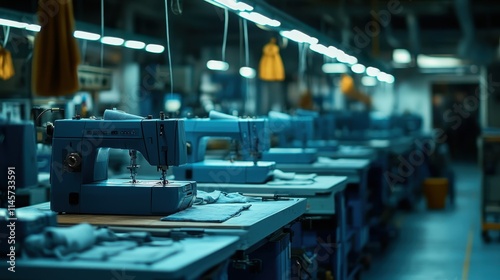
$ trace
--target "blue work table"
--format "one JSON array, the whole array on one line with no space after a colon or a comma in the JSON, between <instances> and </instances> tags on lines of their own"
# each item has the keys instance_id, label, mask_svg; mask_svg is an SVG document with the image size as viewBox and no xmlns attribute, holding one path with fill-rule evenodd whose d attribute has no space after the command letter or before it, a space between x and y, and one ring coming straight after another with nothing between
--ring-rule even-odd
<instances>
[{"instance_id":1,"label":"blue work table","mask_svg":"<svg viewBox=\"0 0 500 280\"><path fill-rule=\"evenodd\" d=\"M345 247L341 245L345 238L346 226L346 220L344 196L344 192L347 182L347 177L343 176L318 176L311 180L275 180L262 184L231 184L209 183L198 183L198 189L203 190L208 192L216 190L227 192L239 192L246 195L266 197L280 199L289 199L293 197L300 197L307 198L307 209L304 217L317 220L318 219L326 220L325 226L328 228L329 233L333 233L335 237L334 243L337 249L329 261L334 271L335 279L346 279L345 272L347 268L345 260ZM294 233L294 238L293 242L295 247L301 246L305 234L300 227L293 227ZM334 215L336 216L336 224L328 223Z\"/></svg>"},{"instance_id":2,"label":"blue work table","mask_svg":"<svg viewBox=\"0 0 500 280\"><path fill-rule=\"evenodd\" d=\"M277 164L276 168L288 172L313 173L326 176L330 175L341 176L346 176L349 185L346 189L346 214L348 218L346 222L348 229L341 235L345 253L348 254L352 246L354 252L359 254L367 243L369 238L369 225L365 217L369 209L368 200L368 171L371 164L371 159L346 159L342 158L338 159L320 158L312 164ZM353 271L346 271L340 279L346 279L350 277Z\"/></svg>"},{"instance_id":3,"label":"blue work table","mask_svg":"<svg viewBox=\"0 0 500 280\"><path fill-rule=\"evenodd\" d=\"M160 234L169 232L173 230L198 231L213 235L224 235L236 238L232 257L233 265L229 267L229 274L234 275L239 279L244 279L238 274L250 274L239 269L232 269L236 264L244 266L249 264L245 262L247 254L257 254L264 259L260 276L254 276L264 279L280 277L288 278L292 272L289 254L290 242L290 235L285 229L306 212L306 198L290 198L286 200L251 202L252 206L248 209L222 223L192 222L160 221L160 216L97 215L79 214L59 214L57 220L60 225L72 225L82 223L88 223L95 226L106 226L113 230L122 231L145 231ZM50 211L50 202L29 207ZM186 260L192 259L197 256L197 252L185 255ZM228 254L225 259L230 259Z\"/></svg>"},{"instance_id":4,"label":"blue work table","mask_svg":"<svg viewBox=\"0 0 500 280\"><path fill-rule=\"evenodd\" d=\"M251 196L258 196L281 199L287 199L295 197L307 198L306 214L334 215L336 210L334 197L338 193L344 191L347 183L347 177L343 176L318 176L311 180L276 180L261 184L238 184L216 183L197 183L198 189L209 192L216 190L227 192L237 192Z\"/></svg>"},{"instance_id":5,"label":"blue work table","mask_svg":"<svg viewBox=\"0 0 500 280\"><path fill-rule=\"evenodd\" d=\"M111 215L71 214L59 214L57 218L60 225L72 225L82 223L88 223L97 226L107 226L111 228L117 227L120 228L126 227L138 230L151 230L160 231L175 228L190 228L216 230L236 230L234 232L241 237L238 246L238 250L246 250L273 233L279 229L291 223L305 213L306 209L306 199L302 198L292 198L288 200L251 202L252 206L247 210L243 211L240 215L233 217L222 223L194 222L168 221L160 221L161 216L145 216ZM50 211L50 202L34 205L30 207Z\"/></svg>"},{"instance_id":6,"label":"blue work table","mask_svg":"<svg viewBox=\"0 0 500 280\"><path fill-rule=\"evenodd\" d=\"M0 275L0 279L73 279L77 280L98 279L143 279L147 280L162 279L197 279L210 269L221 264L225 267L224 263L236 252L239 239L239 236L223 235L207 235L200 237L190 237L179 240L175 244L182 247L182 250L152 264L133 263L129 262L85 260L62 260L55 258L33 258L29 259L17 257L15 264L15 273L7 271L7 262L2 261Z\"/></svg>"}]
</instances>

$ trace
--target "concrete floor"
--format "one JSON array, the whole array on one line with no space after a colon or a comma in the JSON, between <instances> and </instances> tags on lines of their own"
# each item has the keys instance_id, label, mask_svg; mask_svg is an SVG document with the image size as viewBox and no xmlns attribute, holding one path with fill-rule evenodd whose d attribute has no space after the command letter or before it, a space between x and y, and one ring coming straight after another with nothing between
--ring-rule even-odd
<instances>
[{"instance_id":1,"label":"concrete floor","mask_svg":"<svg viewBox=\"0 0 500 280\"><path fill-rule=\"evenodd\" d=\"M370 269L362 273L361 280L393 280L465 280L500 279L500 239L497 231L491 236L495 237L491 243L484 243L481 236L480 225L480 170L476 163L458 163L453 166L456 178L456 207L447 206L446 210L438 211L431 211L426 209L424 199L417 210L407 213L401 213L395 218L395 222L400 228L398 237L394 240L384 252L373 252L371 265Z\"/></svg>"}]
</instances>

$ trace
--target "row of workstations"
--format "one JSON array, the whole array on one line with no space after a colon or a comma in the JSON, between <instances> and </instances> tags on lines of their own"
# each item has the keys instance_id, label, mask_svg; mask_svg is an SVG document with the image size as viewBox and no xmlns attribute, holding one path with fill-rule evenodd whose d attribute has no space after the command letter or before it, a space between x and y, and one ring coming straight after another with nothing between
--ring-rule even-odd
<instances>
[{"instance_id":1,"label":"row of workstations","mask_svg":"<svg viewBox=\"0 0 500 280\"><path fill-rule=\"evenodd\" d=\"M108 215L80 213L76 214L58 214L56 219L59 226L67 229L87 223L97 227L105 227L117 234L140 235L145 233L153 240L177 246L175 250L162 249L167 255L155 251L145 241L133 248L136 258L114 256L105 248L89 257L87 249L77 245L79 237L70 236L71 232L55 231L61 243L48 249L65 248L66 255L45 253L34 257L24 254L15 258L16 273L7 274L9 263L4 262L0 276L12 279L32 279L36 274L38 279L86 279L90 278L129 279L198 279L209 277L216 279L284 279L353 279L361 272L364 248L373 238L381 224L377 219L379 212L387 205L391 192L383 178L383 173L391 169L390 154L411 151L413 142L399 139L401 150L394 151L396 141L355 143L349 141L339 145L332 142L306 143L311 146L317 146L320 157L311 162L290 161L290 156L278 150L276 155L263 154L263 157L275 156L287 158L285 162L278 159L270 180L259 182L255 178L263 172L259 162L249 166L232 163L222 167L207 158L200 163L174 170L175 180L195 180L199 192L241 193L248 198L259 198L245 201L243 209L236 214L220 213L227 206L241 208L242 202L193 205L179 212L186 214L181 218L166 221L157 215ZM198 136L213 133L217 135L243 135L240 140L251 139L251 130L237 124L235 132L228 124L210 122L205 129L197 120L194 126L185 125L186 133ZM35 211L25 223L20 218L18 223L23 229L39 215L42 221L54 213L50 202L30 207L24 211ZM116 200L102 206L87 200L87 209L114 207L125 198L116 196ZM292 156L297 159L310 156L304 148ZM17 236L19 244L23 244L24 230ZM45 238L54 234L39 230ZM23 252L22 245L17 248L19 254ZM80 252L86 253L85 257L79 257ZM42 222L36 220L39 229ZM54 145L53 149L65 148ZM240 123L249 121L231 120ZM217 219L208 219L216 214ZM44 244L54 243L51 239Z\"/></svg>"}]
</instances>

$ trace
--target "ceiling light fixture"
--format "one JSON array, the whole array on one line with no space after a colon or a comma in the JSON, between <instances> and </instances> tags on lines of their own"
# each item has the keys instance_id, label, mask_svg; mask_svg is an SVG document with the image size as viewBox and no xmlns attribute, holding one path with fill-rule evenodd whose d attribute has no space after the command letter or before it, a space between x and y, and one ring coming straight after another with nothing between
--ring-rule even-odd
<instances>
[{"instance_id":1,"label":"ceiling light fixture","mask_svg":"<svg viewBox=\"0 0 500 280\"><path fill-rule=\"evenodd\" d=\"M37 24L30 24L26 26L25 29L29 31L38 32L41 30L41 26Z\"/></svg>"},{"instance_id":2,"label":"ceiling light fixture","mask_svg":"<svg viewBox=\"0 0 500 280\"><path fill-rule=\"evenodd\" d=\"M25 28L29 25L27 23L10 20L6 19L0 18L0 25L12 27L17 28Z\"/></svg>"},{"instance_id":3,"label":"ceiling light fixture","mask_svg":"<svg viewBox=\"0 0 500 280\"><path fill-rule=\"evenodd\" d=\"M309 47L311 50L323 55L327 55L328 51L328 47L324 46L326 45L318 44L311 44Z\"/></svg>"},{"instance_id":4,"label":"ceiling light fixture","mask_svg":"<svg viewBox=\"0 0 500 280\"><path fill-rule=\"evenodd\" d=\"M366 73L368 76L375 77L380 73L380 70L377 68L373 67L369 67L367 68L366 69Z\"/></svg>"},{"instance_id":5,"label":"ceiling light fixture","mask_svg":"<svg viewBox=\"0 0 500 280\"><path fill-rule=\"evenodd\" d=\"M355 73L360 74L365 72L366 68L364 65L360 64L355 64L351 66L351 71Z\"/></svg>"},{"instance_id":6,"label":"ceiling light fixture","mask_svg":"<svg viewBox=\"0 0 500 280\"><path fill-rule=\"evenodd\" d=\"M102 37L98 34L89 32L81 31L76 30L75 32L74 30L74 37L79 39L83 39L93 41L99 40Z\"/></svg>"},{"instance_id":7,"label":"ceiling light fixture","mask_svg":"<svg viewBox=\"0 0 500 280\"><path fill-rule=\"evenodd\" d=\"M326 63L322 65L322 71L325 73L331 74L336 73L346 73L348 69L346 65L341 63Z\"/></svg>"},{"instance_id":8,"label":"ceiling light fixture","mask_svg":"<svg viewBox=\"0 0 500 280\"><path fill-rule=\"evenodd\" d=\"M228 8L232 10L239 11L252 11L254 8L250 5L244 2L233 0L204 0L207 2L222 8Z\"/></svg>"},{"instance_id":9,"label":"ceiling light fixture","mask_svg":"<svg viewBox=\"0 0 500 280\"><path fill-rule=\"evenodd\" d=\"M462 60L459 59L454 57L436 56L418 55L417 60L417 65L421 68L451 68L458 67L463 65Z\"/></svg>"},{"instance_id":10,"label":"ceiling light fixture","mask_svg":"<svg viewBox=\"0 0 500 280\"><path fill-rule=\"evenodd\" d=\"M290 31L282 31L281 30L280 35L296 42L301 43L317 44L318 43L318 39L314 37L312 37L298 30L294 29Z\"/></svg>"},{"instance_id":11,"label":"ceiling light fixture","mask_svg":"<svg viewBox=\"0 0 500 280\"><path fill-rule=\"evenodd\" d=\"M165 47L161 45L155 44L148 44L145 49L147 51L151 53L162 53L165 49Z\"/></svg>"},{"instance_id":12,"label":"ceiling light fixture","mask_svg":"<svg viewBox=\"0 0 500 280\"><path fill-rule=\"evenodd\" d=\"M411 62L411 55L409 51L405 49L394 49L392 54L393 60L396 63L406 64Z\"/></svg>"},{"instance_id":13,"label":"ceiling light fixture","mask_svg":"<svg viewBox=\"0 0 500 280\"><path fill-rule=\"evenodd\" d=\"M135 49L145 49L143 48L147 45L143 42L134 40L129 40L125 42L124 46L128 48Z\"/></svg>"},{"instance_id":14,"label":"ceiling light fixture","mask_svg":"<svg viewBox=\"0 0 500 280\"><path fill-rule=\"evenodd\" d=\"M229 69L229 65L227 62L216 60L209 60L206 65L208 69L216 71L226 71Z\"/></svg>"},{"instance_id":15,"label":"ceiling light fixture","mask_svg":"<svg viewBox=\"0 0 500 280\"><path fill-rule=\"evenodd\" d=\"M241 17L248 20L260 25L266 25L274 27L277 27L281 25L281 22L278 21L265 16L259 13L255 12L240 12L239 15Z\"/></svg>"},{"instance_id":16,"label":"ceiling light fixture","mask_svg":"<svg viewBox=\"0 0 500 280\"><path fill-rule=\"evenodd\" d=\"M121 38L117 37L105 36L101 38L101 42L104 44L106 44L114 46L119 46L123 45L123 44L125 40Z\"/></svg>"},{"instance_id":17,"label":"ceiling light fixture","mask_svg":"<svg viewBox=\"0 0 500 280\"><path fill-rule=\"evenodd\" d=\"M252 79L256 77L256 70L250 67L241 67L239 70L239 74L243 77L250 79Z\"/></svg>"}]
</instances>

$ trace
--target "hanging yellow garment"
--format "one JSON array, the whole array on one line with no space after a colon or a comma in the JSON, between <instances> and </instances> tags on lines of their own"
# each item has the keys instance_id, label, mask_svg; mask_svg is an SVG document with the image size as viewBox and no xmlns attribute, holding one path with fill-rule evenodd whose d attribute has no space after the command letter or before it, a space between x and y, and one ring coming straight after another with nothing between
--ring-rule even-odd
<instances>
[{"instance_id":1,"label":"hanging yellow garment","mask_svg":"<svg viewBox=\"0 0 500 280\"><path fill-rule=\"evenodd\" d=\"M358 90L355 86L354 81L352 77L346 74L343 74L341 78L340 86L341 88L341 92L346 96L351 99L359 101L367 105L367 107L371 107L371 105L372 101L370 96Z\"/></svg>"},{"instance_id":2,"label":"hanging yellow garment","mask_svg":"<svg viewBox=\"0 0 500 280\"><path fill-rule=\"evenodd\" d=\"M264 46L263 51L263 55L260 61L259 68L259 78L265 81L283 81L285 78L284 68L282 60L279 53L279 48L277 44L275 38L271 38L270 42Z\"/></svg>"},{"instance_id":3,"label":"hanging yellow garment","mask_svg":"<svg viewBox=\"0 0 500 280\"><path fill-rule=\"evenodd\" d=\"M78 46L76 40L73 36L74 28L74 21L72 0L59 1L47 0L39 0L39 18L41 29L36 37L33 57L32 78L33 92L40 96L59 96L68 95L76 92L79 88L77 73L77 68L80 61L80 56ZM47 15L43 7L53 6L57 4L58 12L53 15Z\"/></svg>"},{"instance_id":4,"label":"hanging yellow garment","mask_svg":"<svg viewBox=\"0 0 500 280\"><path fill-rule=\"evenodd\" d=\"M4 80L10 79L15 74L14 67L12 59L11 54L9 51L4 48L0 46L0 78Z\"/></svg>"}]
</instances>

